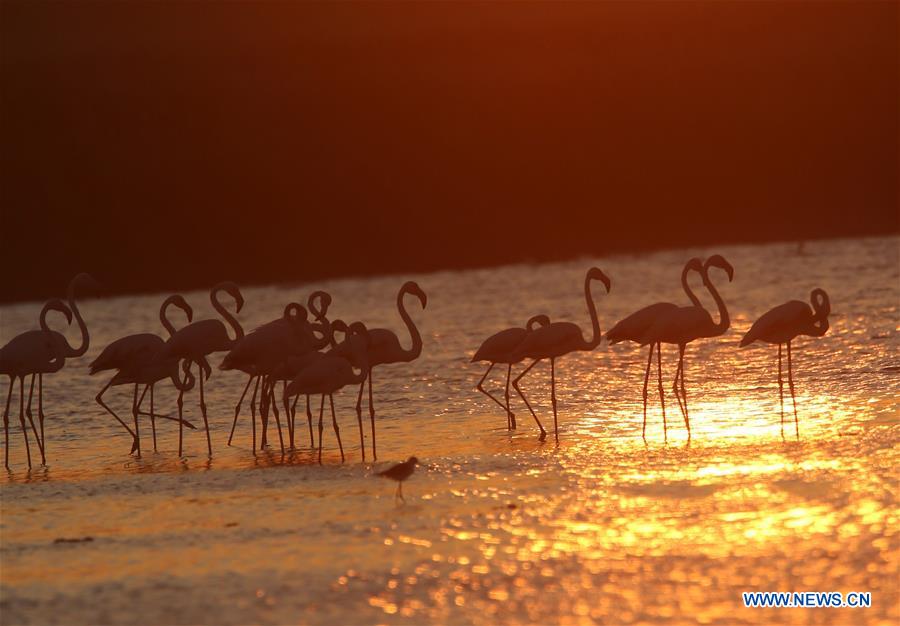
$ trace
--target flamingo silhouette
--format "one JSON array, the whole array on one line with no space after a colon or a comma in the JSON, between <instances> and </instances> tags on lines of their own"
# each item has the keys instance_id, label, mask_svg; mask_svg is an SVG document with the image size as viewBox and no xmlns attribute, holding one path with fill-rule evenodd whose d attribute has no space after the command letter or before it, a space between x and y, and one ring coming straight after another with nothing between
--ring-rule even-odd
<instances>
[{"instance_id":1,"label":"flamingo silhouette","mask_svg":"<svg viewBox=\"0 0 900 626\"><path fill-rule=\"evenodd\" d=\"M105 371L120 370L95 397L96 402L117 420L132 436L137 455L141 455L138 419L139 406L137 402L138 386L142 384L149 388L151 407L150 413L153 441L153 450L157 451L157 439L153 406L153 387L157 381L170 377L173 366L175 371L173 382L179 390L182 384L177 375L177 359L167 359L156 362L157 355L167 342L161 337L152 333L138 333L119 338L108 345L90 365L90 376ZM134 399L132 403L134 431L103 401L103 394L112 386L124 384L125 379L134 384ZM171 306L176 306L186 313L188 324L193 320L193 310L181 295L175 294L165 299L159 308L159 320L171 338L177 331L167 317L167 309ZM160 373L159 379L152 376L156 372Z\"/></svg>"},{"instance_id":2,"label":"flamingo silhouette","mask_svg":"<svg viewBox=\"0 0 900 626\"><path fill-rule=\"evenodd\" d=\"M225 370L237 369L248 374L248 380L235 408L234 420L228 442L230 446L242 403L251 383L256 382L251 399L251 409L253 449L256 450L256 397L262 383L262 400L270 395L269 382L266 375L291 354L303 352L312 348L313 337L309 322L307 309L298 303L288 303L282 317L262 325L237 341L221 363L220 369Z\"/></svg>"},{"instance_id":3,"label":"flamingo silhouette","mask_svg":"<svg viewBox=\"0 0 900 626\"><path fill-rule=\"evenodd\" d=\"M778 380L781 409L781 422L783 435L784 412L782 366L782 343L787 345L788 381L793 403L796 435L799 439L799 427L792 371L792 362L791 341L800 335L818 337L823 336L829 328L828 317L831 311L830 300L824 289L816 288L809 294L812 307L803 301L793 300L773 308L758 319L744 336L740 343L740 347L745 347L757 341L778 345Z\"/></svg>"},{"instance_id":4,"label":"flamingo silhouette","mask_svg":"<svg viewBox=\"0 0 900 626\"><path fill-rule=\"evenodd\" d=\"M477 390L484 394L507 412L507 429L516 429L515 416L510 408L510 395L509 391L512 365L521 361L513 361L511 357L514 351L522 342L528 334L534 330L535 325L548 326L551 320L545 315L536 315L527 321L525 328L517 327L508 328L492 335L483 342L470 362L489 361L489 367L476 386ZM505 405L482 386L494 366L499 363L508 365L505 389ZM543 426L538 422L539 427L544 434Z\"/></svg>"},{"instance_id":5,"label":"flamingo silhouette","mask_svg":"<svg viewBox=\"0 0 900 626\"><path fill-rule=\"evenodd\" d=\"M673 389L679 404L690 439L690 426L684 377L684 353L687 344L699 338L709 338L723 335L730 326L730 318L725 304L716 288L709 278L709 267L716 267L725 271L730 283L733 279L734 269L721 255L713 255L705 261L701 274L704 285L711 294L717 305L720 319L718 323L713 322L712 317L702 306L695 305L676 308L658 318L644 334L638 342L642 345L663 343L679 345L679 361L673 385Z\"/></svg>"},{"instance_id":6,"label":"flamingo silhouette","mask_svg":"<svg viewBox=\"0 0 900 626\"><path fill-rule=\"evenodd\" d=\"M204 392L204 377L208 378L211 370L206 357L215 352L230 350L244 335L242 327L233 315L227 311L218 298L218 294L223 291L227 293L235 300L237 314L243 309L244 299L237 285L229 280L214 286L210 292L210 299L213 307L232 328L235 334L235 339L230 338L224 322L217 319L210 319L193 322L174 333L167 341L165 346L157 353L160 360L181 359L188 361L186 372L192 363L197 363L202 371L198 377L199 383L200 409L204 420L209 456L212 452ZM183 455L183 398L184 390L181 389L178 396L179 442L179 456Z\"/></svg>"},{"instance_id":7,"label":"flamingo silhouette","mask_svg":"<svg viewBox=\"0 0 900 626\"><path fill-rule=\"evenodd\" d=\"M9 414L11 398L16 378L19 382L19 419L25 443L28 467L32 467L30 448L25 421L26 414L42 455L42 462L46 463L43 441L43 437L39 435L30 412L26 413L24 401L24 377L35 374L54 373L64 366L67 346L60 343L58 338L63 336L50 330L46 322L46 316L51 311L57 311L63 314L71 325L72 312L60 299L52 299L45 304L40 314L40 330L33 330L22 333L13 338L0 349L0 374L8 376L9 386L3 418L5 442L5 467L9 471Z\"/></svg>"},{"instance_id":8,"label":"flamingo silhouette","mask_svg":"<svg viewBox=\"0 0 900 626\"><path fill-rule=\"evenodd\" d=\"M299 358L306 363L284 389L283 400L285 411L289 411L289 398L301 394L311 395L318 394L322 395L318 425L319 438L318 461L322 463L323 433L323 417L325 396L329 396L333 425L343 462L345 458L334 408L333 394L348 385L364 384L369 368L369 355L365 345L354 341L346 344L351 357L350 359L331 353L311 352ZM368 331L362 322L354 322L349 329L352 334L362 336L368 344ZM358 368L360 373L354 373L354 367Z\"/></svg>"},{"instance_id":9,"label":"flamingo silhouette","mask_svg":"<svg viewBox=\"0 0 900 626\"><path fill-rule=\"evenodd\" d=\"M377 460L375 425L375 413L372 382L373 369L379 365L410 362L420 357L423 345L421 336L415 324L406 310L404 303L404 295L412 295L418 298L424 311L427 304L427 296L416 282L408 281L402 285L397 296L397 307L401 318L407 327L412 342L410 350L403 348L397 335L391 330L380 328L368 329L367 370L365 378L361 381L357 403L357 412L361 411L363 387L368 379L368 401L372 435L373 459Z\"/></svg>"},{"instance_id":10,"label":"flamingo silhouette","mask_svg":"<svg viewBox=\"0 0 900 626\"><path fill-rule=\"evenodd\" d=\"M646 306L616 323L606 334L607 341L611 345L624 341L640 342L644 335L657 320L667 315L671 315L679 306L668 302L659 302ZM656 347L657 357L658 388L662 410L664 426L664 438L667 438L667 429L664 392L662 380L661 355L660 343L650 344L643 386L643 413L642 438L646 440L648 389L649 376L652 364L654 346ZM691 289L688 282L688 275L691 270L702 274L703 268L702 262L699 258L693 257L685 264L681 276L681 283L684 291L694 306L701 306L700 302Z\"/></svg>"},{"instance_id":11,"label":"flamingo silhouette","mask_svg":"<svg viewBox=\"0 0 900 626\"><path fill-rule=\"evenodd\" d=\"M555 440L559 442L555 374L555 360L574 351L591 351L602 341L602 335L596 309L590 287L592 280L598 280L603 283L608 293L611 287L610 279L598 268L594 267L588 270L584 282L584 294L592 326L592 336L590 340L585 339L579 326L570 322L556 322L530 332L512 354L512 359L533 358L532 363L514 380L513 385L540 426L538 418L519 387L518 383L539 361L550 358L551 366L551 400L553 409ZM547 434L541 426L540 440L544 440Z\"/></svg>"},{"instance_id":12,"label":"flamingo silhouette","mask_svg":"<svg viewBox=\"0 0 900 626\"><path fill-rule=\"evenodd\" d=\"M75 300L76 289L80 290L84 289L95 292L100 290L100 284L90 275L86 273L78 273L69 283L67 290L67 304L78 324L81 335L81 342L78 348L73 348L63 334L50 330L54 344L58 347L60 355L65 358L75 358L83 356L89 348L90 342L89 332ZM43 387L43 373L38 372L38 410L41 433L42 452L46 452L46 443L44 439L44 418L42 393ZM31 394L30 392L26 413L31 416ZM31 389L34 389L34 376L32 376ZM60 363L59 370L65 364Z\"/></svg>"}]
</instances>

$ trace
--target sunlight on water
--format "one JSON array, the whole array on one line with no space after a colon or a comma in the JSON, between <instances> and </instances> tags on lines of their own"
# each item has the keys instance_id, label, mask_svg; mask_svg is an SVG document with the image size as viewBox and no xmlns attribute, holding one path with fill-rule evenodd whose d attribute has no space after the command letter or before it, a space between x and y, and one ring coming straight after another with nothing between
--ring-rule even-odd
<instances>
[{"instance_id":1,"label":"sunlight on water","mask_svg":"<svg viewBox=\"0 0 900 626\"><path fill-rule=\"evenodd\" d=\"M341 466L333 431L326 429L326 465L319 466L310 448L305 416L298 415L299 448L283 457L272 449L252 455L248 421L238 423L235 447L224 446L243 379L234 373L215 371L208 388L215 456L207 460L202 430L186 431L187 459L176 458L177 432L170 422L158 425L160 452L128 457L129 440L92 401L104 381L86 375L86 365L108 341L123 333L157 329L158 295L87 302L82 308L93 333L91 350L46 382L49 467L26 472L18 421L11 425L13 471L0 487L0 604L5 622L238 623L663 623L897 623L898 610L898 466L900 369L900 265L896 238L808 243L803 257L790 245L720 247L736 268L735 283L720 287L734 320L729 334L688 348L686 377L691 419L691 441L671 391L674 350L664 350L667 442L655 386L651 386L646 443L641 438L641 386L646 353L631 345L606 346L559 361L560 443L540 443L534 423L518 399L513 402L520 428L508 434L504 416L472 389L484 368L467 362L482 339L539 311L589 327L580 288L584 269L595 262L613 278L612 293L597 298L602 329L650 300L682 301L677 279L684 258L709 251L691 250L415 277L429 294L428 310L412 313L425 336L425 352L418 362L376 370L379 463L361 463L353 393L342 393L337 407L347 462ZM781 427L774 347L736 348L742 332L761 312L790 298L803 299L817 285L832 296L831 330L825 338L797 340L795 358L799 439L789 395ZM392 301L405 276L303 286L244 289L247 305L241 321L249 328L277 316L284 302L322 286L334 294L333 316L402 330ZM746 591L872 591L872 609L744 610L739 593ZM404 488L408 505L394 506L392 486L372 474L411 453L424 463ZM552 428L548 367L539 364L523 382L545 426ZM2 308L2 340L33 325L39 305L25 304ZM190 293L198 318L211 315L203 293ZM174 410L174 394L161 389L156 402L165 411ZM129 393L110 393L112 404L127 415ZM196 398L190 397L188 418L197 423ZM498 370L492 389L504 383Z\"/></svg>"}]
</instances>

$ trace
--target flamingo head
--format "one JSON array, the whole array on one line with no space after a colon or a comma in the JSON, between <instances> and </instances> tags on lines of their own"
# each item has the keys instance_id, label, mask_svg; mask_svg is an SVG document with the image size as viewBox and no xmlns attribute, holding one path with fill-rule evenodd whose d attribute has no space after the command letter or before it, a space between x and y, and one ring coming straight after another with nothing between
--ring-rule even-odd
<instances>
[{"instance_id":1,"label":"flamingo head","mask_svg":"<svg viewBox=\"0 0 900 626\"><path fill-rule=\"evenodd\" d=\"M535 326L538 325L542 327L550 326L550 320L548 316L543 314L539 314L534 316L527 321L526 327L528 331L533 331Z\"/></svg>"},{"instance_id":2,"label":"flamingo head","mask_svg":"<svg viewBox=\"0 0 900 626\"><path fill-rule=\"evenodd\" d=\"M296 302L292 302L285 306L283 315L285 320L292 322L301 321L307 321L308 317L308 310L302 305Z\"/></svg>"},{"instance_id":3,"label":"flamingo head","mask_svg":"<svg viewBox=\"0 0 900 626\"><path fill-rule=\"evenodd\" d=\"M56 311L63 314L66 318L69 325L71 325L72 319L72 313L68 306L61 300L57 298L46 301L40 316L41 327L45 330L49 330L46 326L45 318L48 312L52 311Z\"/></svg>"},{"instance_id":4,"label":"flamingo head","mask_svg":"<svg viewBox=\"0 0 900 626\"><path fill-rule=\"evenodd\" d=\"M703 272L703 262L699 257L694 257L689 259L685 265L683 271L685 274L689 271L695 271L701 273Z\"/></svg>"},{"instance_id":5,"label":"flamingo head","mask_svg":"<svg viewBox=\"0 0 900 626\"><path fill-rule=\"evenodd\" d=\"M236 306L236 312L239 313L242 309L245 301L237 284L231 281L224 281L216 285L212 290L212 294L219 290L224 291L230 295L235 300Z\"/></svg>"},{"instance_id":6,"label":"flamingo head","mask_svg":"<svg viewBox=\"0 0 900 626\"><path fill-rule=\"evenodd\" d=\"M367 328L363 322L358 321L350 324L347 330L348 333L359 336L363 337L368 347L370 340L369 334Z\"/></svg>"},{"instance_id":7,"label":"flamingo head","mask_svg":"<svg viewBox=\"0 0 900 626\"><path fill-rule=\"evenodd\" d=\"M332 332L337 331L343 333L345 336L350 332L347 324L344 320L336 319L331 324Z\"/></svg>"},{"instance_id":8,"label":"flamingo head","mask_svg":"<svg viewBox=\"0 0 900 626\"><path fill-rule=\"evenodd\" d=\"M720 255L716 254L707 258L703 268L704 276L706 276L710 267L717 267L725 271L728 276L729 282L733 281L734 270L731 264Z\"/></svg>"},{"instance_id":9,"label":"flamingo head","mask_svg":"<svg viewBox=\"0 0 900 626\"><path fill-rule=\"evenodd\" d=\"M80 289L84 289L90 292L96 293L103 290L103 285L91 275L87 273L82 272L73 277L68 286L68 295L70 300L74 298L74 292L76 288Z\"/></svg>"},{"instance_id":10,"label":"flamingo head","mask_svg":"<svg viewBox=\"0 0 900 626\"><path fill-rule=\"evenodd\" d=\"M827 293L822 288L816 288L811 293L810 298L818 317L823 318L827 318L831 311L830 303L830 299Z\"/></svg>"},{"instance_id":11,"label":"flamingo head","mask_svg":"<svg viewBox=\"0 0 900 626\"><path fill-rule=\"evenodd\" d=\"M416 296L420 301L423 309L425 309L427 304L427 296L425 293L417 283L413 281L407 281L401 289L401 293L408 293Z\"/></svg>"},{"instance_id":12,"label":"flamingo head","mask_svg":"<svg viewBox=\"0 0 900 626\"><path fill-rule=\"evenodd\" d=\"M332 301L331 295L323 291L319 290L312 292L308 298L308 306L318 320L325 316Z\"/></svg>"},{"instance_id":13,"label":"flamingo head","mask_svg":"<svg viewBox=\"0 0 900 626\"><path fill-rule=\"evenodd\" d=\"M193 309L188 303L182 295L176 294L171 297L170 302L173 305L178 307L184 312L189 323L191 323L193 318Z\"/></svg>"},{"instance_id":14,"label":"flamingo head","mask_svg":"<svg viewBox=\"0 0 900 626\"><path fill-rule=\"evenodd\" d=\"M603 271L596 267L593 267L588 271L587 278L588 281L594 280L598 280L602 282L606 288L607 294L610 290L611 286L611 282L609 278Z\"/></svg>"}]
</instances>

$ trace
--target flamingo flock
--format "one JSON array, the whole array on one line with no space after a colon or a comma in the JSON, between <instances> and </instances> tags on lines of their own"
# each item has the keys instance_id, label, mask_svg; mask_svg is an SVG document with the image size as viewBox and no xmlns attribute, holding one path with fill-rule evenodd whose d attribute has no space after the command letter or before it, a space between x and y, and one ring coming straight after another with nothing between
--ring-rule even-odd
<instances>
[{"instance_id":1,"label":"flamingo flock","mask_svg":"<svg viewBox=\"0 0 900 626\"><path fill-rule=\"evenodd\" d=\"M150 417L153 452L158 448L157 419L178 422L178 456L184 455L184 429L197 430L184 416L184 395L196 388L209 456L213 454L204 384L213 374L210 356L225 353L218 369L241 371L248 379L236 403L227 444L231 446L248 392L252 450L268 446L270 418L274 420L281 453L298 446L295 417L299 398L304 395L310 443L322 463L325 404L327 397L334 433L343 462L345 455L333 395L346 387L358 387L356 409L361 456L367 459L362 403L367 394L372 458L377 460L373 374L376 367L413 362L423 353L423 339L406 304L413 297L424 311L428 297L415 281L403 283L396 296L397 311L408 335L408 349L394 331L327 317L332 297L322 290L311 293L305 305L290 301L280 316L246 333L237 318L245 303L239 287L230 281L214 285L208 297L219 318L194 321L193 309L181 295L168 296L159 307L159 319L167 338L150 332L127 335L110 343L88 366L91 375L107 372L113 374L94 400L130 434L133 454L142 455L140 417ZM727 307L710 273L715 268L732 282L735 269L719 254L706 259L692 258L684 265L680 282L690 303L686 305L663 302L653 303L620 320L605 334L608 344L630 341L648 348L643 384L642 438L646 439L649 379L655 351L657 360L657 385L662 409L664 438L668 430L662 374L662 343L678 346L678 363L672 386L689 438L691 430L685 378L685 350L691 342L723 335L731 326ZM517 420L511 406L510 384L522 400L538 428L541 442L548 434L522 388L521 381L540 361L550 361L550 402L552 407L554 439L559 442L556 361L574 352L595 350L603 340L593 287L598 281L609 294L612 284L609 276L594 266L584 275L583 292L591 328L587 336L576 323L556 321L541 313L530 317L524 327L506 328L485 339L471 360L489 364L475 387L506 413L507 429L517 429ZM51 298L39 313L39 328L19 334L0 349L0 372L10 379L4 411L5 467L9 469L9 420L13 390L18 386L19 418L28 465L32 466L29 426L44 465L47 451L44 427L43 376L63 369L66 360L85 355L90 345L90 334L76 302L76 294L100 288L91 276L80 273L69 283L66 301ZM771 309L755 322L740 342L741 348L757 341L778 345L778 380L783 429L784 415L783 345L787 354L787 381L793 402L796 434L800 432L794 388L791 342L800 335L819 337L827 333L831 302L823 289L813 290L810 304L794 300ZM103 399L108 388L133 384L130 425ZM158 414L154 399L154 387L168 380L177 392L177 415ZM51 329L46 318L56 311L71 325L74 318L81 334L81 343L74 349L61 332ZM502 401L483 386L496 365L506 365L505 387ZM706 310L687 282L690 274L698 273L717 310ZM168 315L172 306L182 311L186 322L178 329ZM320 396L315 441L313 397ZM531 361L513 378L513 367L527 360ZM37 385L37 425L31 411ZM221 301L224 294L233 302L233 312ZM142 409L149 394L149 410ZM281 417L288 432L285 440Z\"/></svg>"}]
</instances>

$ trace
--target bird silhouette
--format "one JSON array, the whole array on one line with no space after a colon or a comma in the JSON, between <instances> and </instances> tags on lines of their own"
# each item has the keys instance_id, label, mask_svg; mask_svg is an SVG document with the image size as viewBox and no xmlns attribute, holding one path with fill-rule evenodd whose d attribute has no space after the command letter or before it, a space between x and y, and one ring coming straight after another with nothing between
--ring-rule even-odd
<instances>
[{"instance_id":1,"label":"bird silhouette","mask_svg":"<svg viewBox=\"0 0 900 626\"><path fill-rule=\"evenodd\" d=\"M133 437L133 450L140 456L141 452L138 420L139 406L137 399L138 389L141 384L145 385L145 393L149 387L151 407L150 413L153 443L153 450L157 451L153 390L155 383L166 378L171 378L175 387L181 391L184 384L178 376L178 358L157 359L158 354L164 347L166 343L162 337L152 333L137 333L120 338L110 343L90 365L90 375L112 370L119 370L95 397L95 401L119 422ZM112 386L126 384L126 381L134 385L132 408L134 431L104 402L103 395ZM165 299L159 308L159 320L171 338L177 332L167 316L167 309L171 306L176 306L185 313L188 323L193 320L193 310L181 295L175 294Z\"/></svg>"},{"instance_id":2,"label":"bird silhouette","mask_svg":"<svg viewBox=\"0 0 900 626\"><path fill-rule=\"evenodd\" d=\"M427 304L427 296L417 283L410 281L401 286L397 296L397 307L401 318L407 327L411 340L411 348L405 349L401 346L399 338L393 331L382 328L368 329L368 369L365 380L361 381L357 405L360 411L364 384L368 381L368 405L371 423L373 459L377 459L375 424L375 411L373 397L373 369L379 365L410 362L420 357L423 345L422 339L417 327L406 310L403 296L412 295L418 298L424 311Z\"/></svg>"},{"instance_id":3,"label":"bird silhouette","mask_svg":"<svg viewBox=\"0 0 900 626\"><path fill-rule=\"evenodd\" d=\"M574 351L591 351L602 341L602 335L596 309L591 291L591 281L598 280L602 282L608 293L611 287L610 279L598 268L592 267L586 274L584 282L584 295L591 321L592 329L591 339L585 339L579 326L570 322L554 322L544 327L536 329L528 334L512 355L512 359L532 358L532 362L524 371L517 376L513 383L535 420L540 425L538 418L519 387L519 381L541 360L550 359L551 367L551 401L553 409L555 440L559 442L555 374L555 361L559 358ZM540 439L544 440L546 433L542 426Z\"/></svg>"},{"instance_id":4,"label":"bird silhouette","mask_svg":"<svg viewBox=\"0 0 900 626\"><path fill-rule=\"evenodd\" d=\"M812 307L803 301L793 300L776 307L764 314L755 322L741 340L740 346L745 347L757 341L778 345L778 380L781 409L781 421L783 434L784 413L782 364L782 345L786 344L788 367L788 381L794 409L796 435L799 439L799 425L792 372L792 359L791 342L799 335L818 337L823 336L829 328L830 300L824 289L816 288L809 294Z\"/></svg>"},{"instance_id":5,"label":"bird silhouette","mask_svg":"<svg viewBox=\"0 0 900 626\"><path fill-rule=\"evenodd\" d=\"M513 361L512 356L515 350L536 326L546 327L551 323L547 315L536 315L529 319L524 328L518 327L511 327L493 334L484 341L474 355L471 362L487 361L490 365L476 386L477 390L484 394L507 412L507 429L516 429L515 415L510 408L510 395L509 391L512 365L522 360ZM483 383L493 368L498 363L508 365L506 378L505 393L505 404L495 397L483 387ZM538 425L543 435L544 429L538 420Z\"/></svg>"},{"instance_id":6,"label":"bird silhouette","mask_svg":"<svg viewBox=\"0 0 900 626\"><path fill-rule=\"evenodd\" d=\"M385 470L376 473L377 476L383 477L398 482L397 490L395 493L395 501L399 499L405 502L402 492L402 483L410 477L414 472L415 468L418 463L418 459L414 456L410 456L406 461L396 464Z\"/></svg>"},{"instance_id":7,"label":"bird silhouette","mask_svg":"<svg viewBox=\"0 0 900 626\"><path fill-rule=\"evenodd\" d=\"M645 334L656 321L679 308L677 304L666 302L659 302L646 306L616 323L606 334L607 341L612 345L624 341L639 343ZM658 388L664 424L664 438L667 439L667 428L664 391L662 379L661 354L660 342L649 345L648 357L643 386L643 413L642 438L646 439L648 392L648 385L650 372L652 365L654 346L657 352L657 360ZM700 301L693 292L688 282L688 272L695 271L702 274L703 266L701 259L694 257L685 264L681 276L681 283L684 291L694 306L701 306Z\"/></svg>"},{"instance_id":8,"label":"bird silhouette","mask_svg":"<svg viewBox=\"0 0 900 626\"><path fill-rule=\"evenodd\" d=\"M715 286L709 278L709 267L716 267L726 272L729 282L733 281L734 271L730 263L720 255L713 255L705 261L701 274L704 285L712 296L717 305L719 314L719 323L714 322L710 314L701 305L678 307L659 317L647 330L638 342L643 345L658 343L676 344L679 349L679 361L672 389L676 395L690 439L690 425L684 376L684 354L686 345L700 338L709 338L723 335L730 326L730 318L724 302Z\"/></svg>"},{"instance_id":9,"label":"bird silhouette","mask_svg":"<svg viewBox=\"0 0 900 626\"><path fill-rule=\"evenodd\" d=\"M63 367L67 348L57 339L63 335L49 329L45 318L51 310L62 313L70 325L72 320L71 310L59 299L52 299L45 304L40 314L40 330L33 330L22 333L13 338L0 349L0 375L6 375L9 379L8 393L3 416L4 425L5 467L9 470L9 414L12 394L16 379L19 381L19 419L23 434L27 456L28 468L32 467L30 448L25 421L26 414L42 455L42 462L46 463L44 451L43 436L39 435L30 412L26 413L24 399L24 377L31 375L33 388L33 374L54 373Z\"/></svg>"},{"instance_id":10,"label":"bird silhouette","mask_svg":"<svg viewBox=\"0 0 900 626\"><path fill-rule=\"evenodd\" d=\"M206 356L216 352L230 350L244 334L243 329L234 316L225 309L218 299L218 294L223 291L227 293L235 300L237 314L243 309L244 299L237 285L229 280L218 284L210 290L210 299L213 307L232 328L236 338L229 337L225 324L219 319L209 319L193 322L177 331L167 340L166 344L158 353L158 360L183 359L188 362L188 371L192 363L197 363L202 371L198 377L200 408L204 420L209 456L212 451L204 392L204 377L208 378L211 370ZM183 455L183 401L184 389L178 393L179 445L179 456Z\"/></svg>"},{"instance_id":11,"label":"bird silhouette","mask_svg":"<svg viewBox=\"0 0 900 626\"><path fill-rule=\"evenodd\" d=\"M274 369L281 365L289 356L301 354L324 346L324 342L318 343L313 333L313 326L309 323L307 309L295 301L285 307L282 317L262 325L238 340L223 360L220 369L225 370L237 369L248 374L248 380L235 408L234 419L228 442L230 446L243 401L251 384L256 381L251 399L251 409L253 449L256 450L256 398L262 384L261 407L266 410L273 393L271 375ZM331 298L326 292L316 292L309 297L310 304L322 297L326 311ZM293 432L289 423L291 445L293 448Z\"/></svg>"},{"instance_id":12,"label":"bird silhouette","mask_svg":"<svg viewBox=\"0 0 900 626\"><path fill-rule=\"evenodd\" d=\"M343 462L345 458L334 408L333 394L348 385L361 384L365 381L369 367L367 345L354 342L348 345L353 358L349 359L335 354L312 352L299 358L305 362L297 374L286 386L283 393L283 403L287 413L290 398L301 394L322 396L318 424L319 438L318 461L322 463L323 435L323 417L325 395L329 397L333 426ZM356 322L349 327L353 334L364 337L368 344L368 331L362 323ZM358 373L353 371L356 366Z\"/></svg>"}]
</instances>

